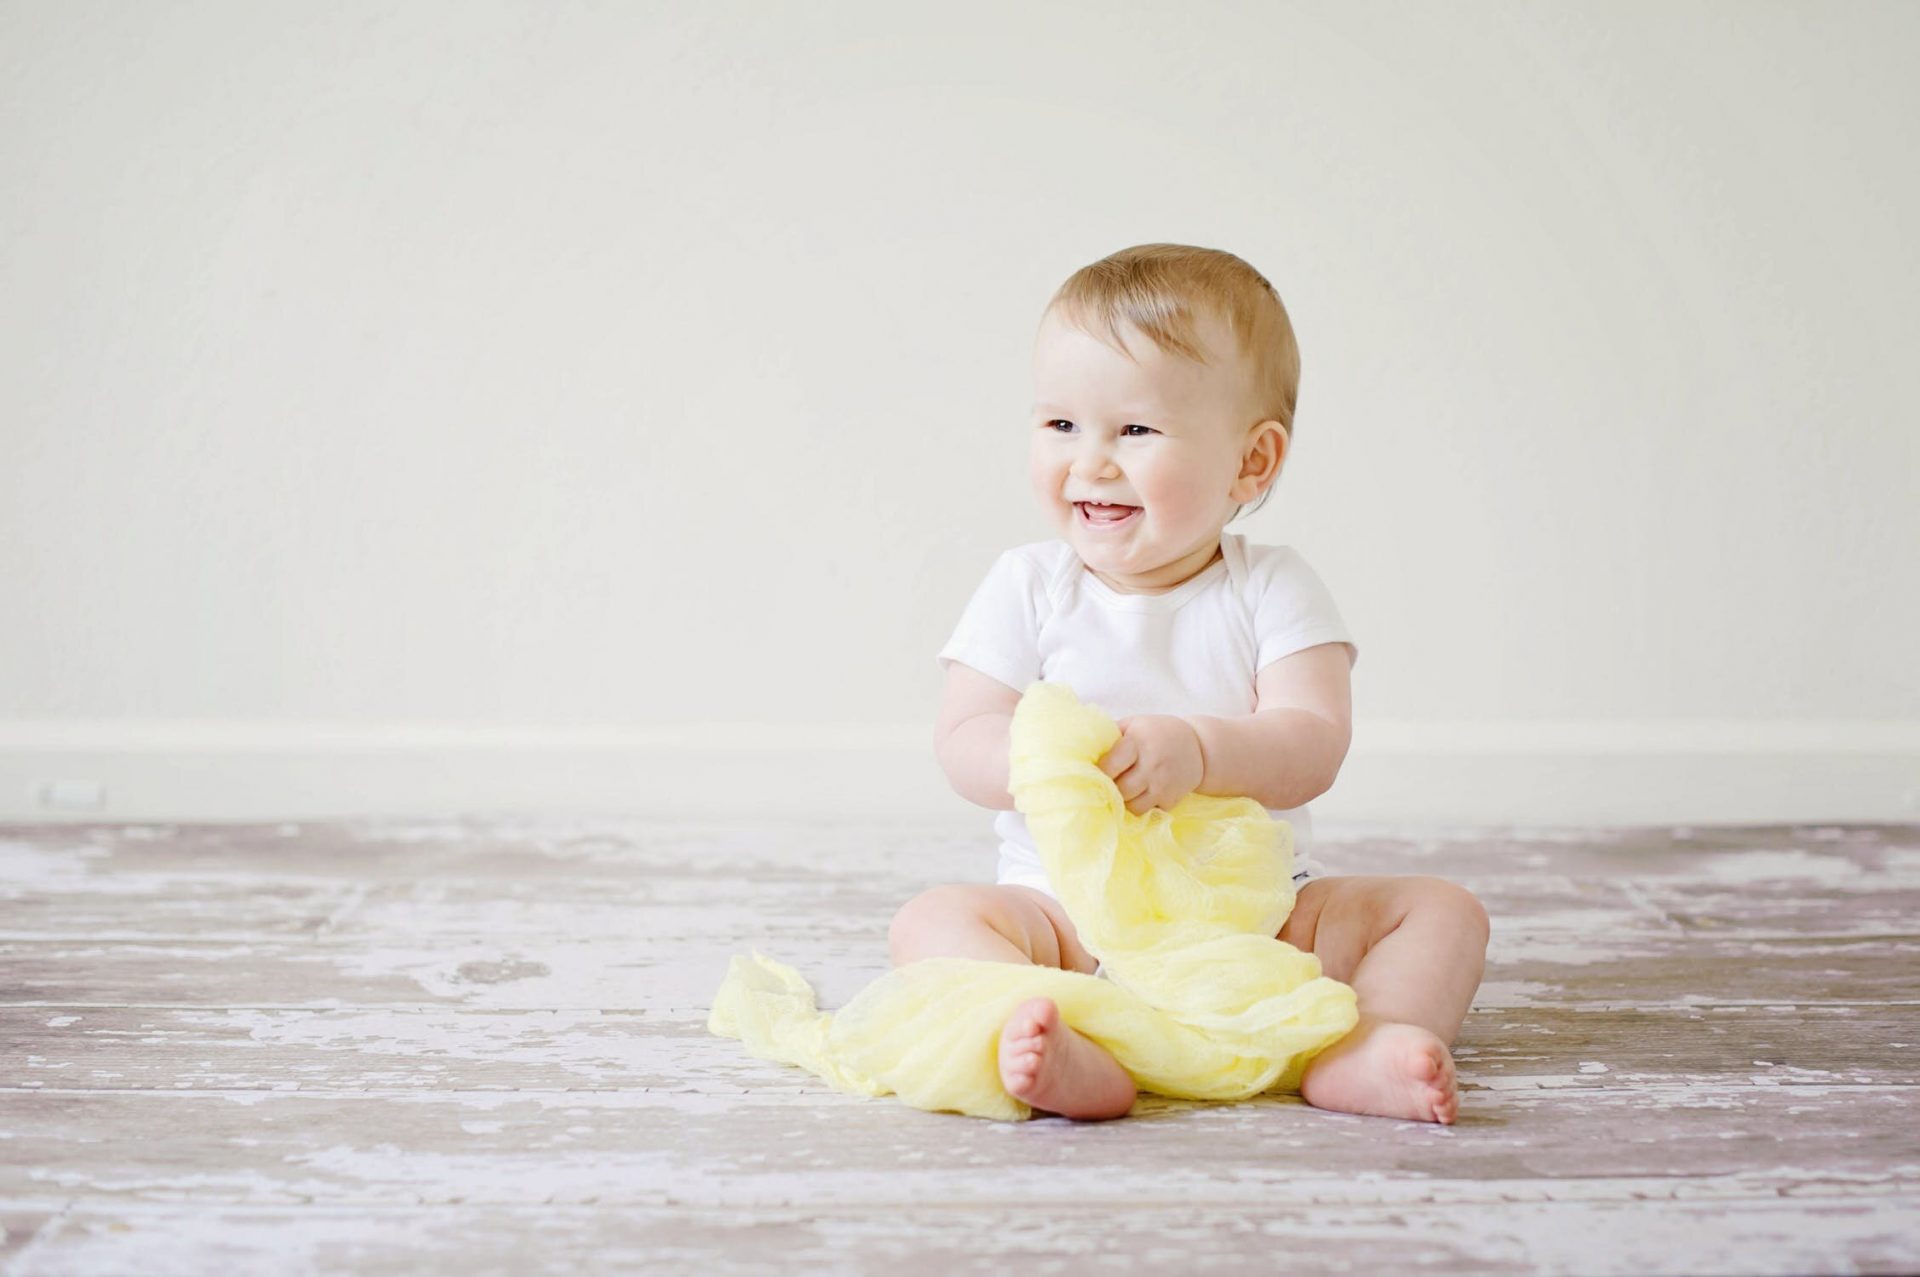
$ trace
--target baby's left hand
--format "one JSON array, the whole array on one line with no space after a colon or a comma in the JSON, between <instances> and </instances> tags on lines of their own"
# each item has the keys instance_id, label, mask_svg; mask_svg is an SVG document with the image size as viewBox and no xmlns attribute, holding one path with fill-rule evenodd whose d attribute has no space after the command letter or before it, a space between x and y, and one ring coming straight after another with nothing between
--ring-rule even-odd
<instances>
[{"instance_id":1,"label":"baby's left hand","mask_svg":"<svg viewBox=\"0 0 1920 1277\"><path fill-rule=\"evenodd\" d=\"M1197 731L1185 718L1169 715L1140 715L1116 720L1123 735L1098 762L1101 770L1114 779L1128 810L1137 816L1156 806L1169 809L1195 790L1204 777L1204 760Z\"/></svg>"}]
</instances>

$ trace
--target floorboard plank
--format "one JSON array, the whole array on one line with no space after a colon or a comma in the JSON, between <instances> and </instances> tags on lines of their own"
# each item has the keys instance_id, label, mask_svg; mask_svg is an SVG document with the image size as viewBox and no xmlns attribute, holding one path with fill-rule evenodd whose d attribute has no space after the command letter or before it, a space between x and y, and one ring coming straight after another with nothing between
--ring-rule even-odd
<instances>
[{"instance_id":1,"label":"floorboard plank","mask_svg":"<svg viewBox=\"0 0 1920 1277\"><path fill-rule=\"evenodd\" d=\"M838 1006L886 970L885 924L864 917L835 924L795 921L754 934L735 922L722 931L669 944L653 937L614 943L553 930L438 937L392 930L377 942L347 938L301 942L12 941L0 944L0 1005L176 1005L249 1007L450 1006L496 1009L595 1009L692 1014L709 1006L732 956L756 949L797 969L814 986L822 1008ZM1920 995L1920 936L1751 939L1727 936L1527 934L1515 919L1495 919L1481 996L1485 1005L1515 1005L1647 1001L1660 1004L1912 1002Z\"/></svg>"},{"instance_id":2,"label":"floorboard plank","mask_svg":"<svg viewBox=\"0 0 1920 1277\"><path fill-rule=\"evenodd\" d=\"M1707 1198L1748 1201L1792 1196L1817 1183L1836 1193L1920 1200L1920 1172L1909 1133L1920 1125L1920 1088L1756 1085L1699 1082L1690 1085L1509 1089L1475 1094L1454 1127L1323 1112L1287 1096L1214 1106L1148 1097L1121 1123L990 1122L825 1091L815 1085L723 1093L636 1090L305 1093L206 1091L0 1093L0 1118L11 1160L0 1169L0 1200L61 1196L89 1203L191 1201L245 1205L354 1202L685 1205L742 1209L814 1203L842 1205L1104 1203L1119 1211L1139 1202L1350 1204Z\"/></svg>"},{"instance_id":3,"label":"floorboard plank","mask_svg":"<svg viewBox=\"0 0 1920 1277\"><path fill-rule=\"evenodd\" d=\"M422 1271L544 1273L697 1271L710 1274L829 1272L865 1277L897 1277L901 1271L973 1274L1104 1272L1282 1271L1295 1274L1367 1273L1584 1274L1605 1271L1654 1275L1888 1273L1911 1271L1911 1226L1905 1202L1842 1192L1796 1198L1786 1211L1779 1201L1677 1200L1509 1202L1496 1209L1463 1210L1455 1203L1355 1206L1136 1204L1116 1213L1103 1204L918 1205L881 1212L838 1203L760 1209L747 1216L725 1209L497 1205L250 1207L157 1204L110 1210L83 1208L60 1221L57 1240L15 1270L19 1277L73 1277L124 1272L130 1254L151 1277L202 1277L209 1271L238 1271L267 1254L279 1273L415 1274ZM1704 1235L1724 1241L1723 1258L1703 1258L1697 1249Z\"/></svg>"},{"instance_id":4,"label":"floorboard plank","mask_svg":"<svg viewBox=\"0 0 1920 1277\"><path fill-rule=\"evenodd\" d=\"M731 1041L708 1034L704 1019L684 1015L592 1010L480 1010L418 1007L303 1010L214 1007L0 1007L0 1044L24 1065L14 1084L76 1089L385 1090L504 1086L541 1088L706 1085L719 1089L763 1083L769 1071ZM1469 1090L1512 1076L1561 1075L1569 1085L1739 1079L1758 1085L1797 1082L1920 1084L1920 1028L1913 1008L1777 1004L1768 1006L1627 1008L1575 1007L1476 1008L1454 1049L1462 1085Z\"/></svg>"}]
</instances>

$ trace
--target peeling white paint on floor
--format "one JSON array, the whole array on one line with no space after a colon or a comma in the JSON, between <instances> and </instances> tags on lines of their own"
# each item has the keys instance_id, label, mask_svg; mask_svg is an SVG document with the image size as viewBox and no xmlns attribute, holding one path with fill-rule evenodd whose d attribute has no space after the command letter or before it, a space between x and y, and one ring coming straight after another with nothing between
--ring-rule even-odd
<instances>
[{"instance_id":1,"label":"peeling white paint on floor","mask_svg":"<svg viewBox=\"0 0 1920 1277\"><path fill-rule=\"evenodd\" d=\"M968 880L982 853L977 833L943 826L439 819L0 829L0 1033L21 1065L0 1083L0 1257L8 1274L237 1271L829 1270L1261 1267L1282 1247L1294 1267L1406 1271L1777 1272L1889 1268L1920 1251L1920 1075L1905 1044L1920 1040L1911 898L1920 881L1920 829L1843 827L1663 831L1406 830L1320 839L1316 852L1339 872L1444 874L1470 886L1494 914L1490 966L1455 1050L1463 1112L1454 1127L1325 1113L1290 1095L1217 1106L1145 1097L1122 1122L995 1124L844 1094L705 1032L705 1011L732 952L776 944L833 1005L883 971L889 912L928 882Z\"/></svg>"}]
</instances>

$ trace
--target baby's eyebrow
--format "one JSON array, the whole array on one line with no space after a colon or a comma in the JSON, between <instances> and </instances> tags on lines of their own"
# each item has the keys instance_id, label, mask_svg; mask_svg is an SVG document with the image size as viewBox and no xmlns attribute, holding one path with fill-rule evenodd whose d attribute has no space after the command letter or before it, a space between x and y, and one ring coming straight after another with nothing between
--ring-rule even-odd
<instances>
[{"instance_id":1,"label":"baby's eyebrow","mask_svg":"<svg viewBox=\"0 0 1920 1277\"><path fill-rule=\"evenodd\" d=\"M1168 415L1168 410L1161 407L1130 407L1121 409L1119 415L1134 418L1156 417ZM1068 413L1074 410L1043 402L1034 404L1034 412L1055 412Z\"/></svg>"}]
</instances>

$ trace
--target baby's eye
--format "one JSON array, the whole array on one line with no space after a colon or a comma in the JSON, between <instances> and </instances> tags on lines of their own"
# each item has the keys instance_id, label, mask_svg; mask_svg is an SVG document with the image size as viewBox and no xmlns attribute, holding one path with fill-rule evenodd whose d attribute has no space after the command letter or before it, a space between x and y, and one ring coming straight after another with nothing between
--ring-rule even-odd
<instances>
[{"instance_id":1,"label":"baby's eye","mask_svg":"<svg viewBox=\"0 0 1920 1277\"><path fill-rule=\"evenodd\" d=\"M1046 422L1046 428L1056 433L1062 433L1054 428L1060 426L1072 427L1073 423L1064 419L1053 419ZM1155 432L1151 428L1136 424L1130 424L1123 427L1123 431L1139 430L1150 434ZM1143 437L1138 435L1128 437Z\"/></svg>"}]
</instances>

